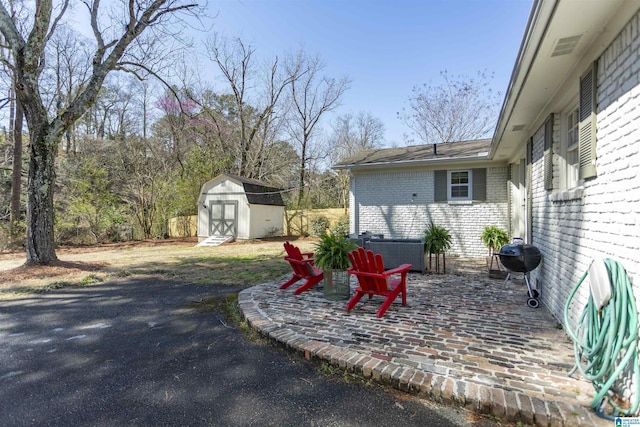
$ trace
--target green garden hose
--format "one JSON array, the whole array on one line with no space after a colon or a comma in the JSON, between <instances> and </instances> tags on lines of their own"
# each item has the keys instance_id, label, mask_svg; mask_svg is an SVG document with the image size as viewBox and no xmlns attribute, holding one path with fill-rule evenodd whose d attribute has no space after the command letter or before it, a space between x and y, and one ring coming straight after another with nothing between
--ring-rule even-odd
<instances>
[{"instance_id":1,"label":"green garden hose","mask_svg":"<svg viewBox=\"0 0 640 427\"><path fill-rule=\"evenodd\" d=\"M572 330L568 318L569 308L574 296L588 274L587 270L572 291L565 305L564 314L564 321L567 332L574 342L574 349L576 364L569 374L570 376L577 368L582 375L593 383L596 393L591 405L598 415L610 419L614 416L627 415L635 415L640 403L640 369L638 358L638 312L631 283L625 269L619 262L606 258L604 262L608 273L611 286L611 299L602 309L598 310L591 294L579 320L576 329ZM633 372L631 382L625 384L635 387L634 403L626 409L621 406L622 398L612 387L621 374L629 366ZM607 401L613 408L614 415L604 414L601 409Z\"/></svg>"}]
</instances>

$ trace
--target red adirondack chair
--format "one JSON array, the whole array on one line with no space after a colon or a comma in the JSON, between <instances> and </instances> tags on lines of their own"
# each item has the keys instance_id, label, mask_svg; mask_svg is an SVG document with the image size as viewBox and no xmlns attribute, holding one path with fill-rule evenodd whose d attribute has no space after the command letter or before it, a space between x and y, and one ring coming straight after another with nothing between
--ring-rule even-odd
<instances>
[{"instance_id":1,"label":"red adirondack chair","mask_svg":"<svg viewBox=\"0 0 640 427\"><path fill-rule=\"evenodd\" d=\"M299 248L287 241L284 243L284 247L287 254L284 259L289 262L293 271L292 277L286 282L280 286L280 289L284 289L290 286L294 283L302 279L307 280L304 284L295 290L294 294L299 294L309 289L318 283L323 279L323 272L314 265L313 253L302 253Z\"/></svg>"},{"instance_id":2,"label":"red adirondack chair","mask_svg":"<svg viewBox=\"0 0 640 427\"><path fill-rule=\"evenodd\" d=\"M412 264L402 264L396 268L385 271L382 256L364 248L360 248L348 254L352 267L348 269L348 273L354 275L358 278L359 284L354 295L347 304L346 310L350 312L364 295L369 295L370 300L375 295L379 295L385 298L383 303L375 316L379 318L382 317L389 307L400 293L402 294L402 304L406 306L406 277L407 273L411 268Z\"/></svg>"}]
</instances>

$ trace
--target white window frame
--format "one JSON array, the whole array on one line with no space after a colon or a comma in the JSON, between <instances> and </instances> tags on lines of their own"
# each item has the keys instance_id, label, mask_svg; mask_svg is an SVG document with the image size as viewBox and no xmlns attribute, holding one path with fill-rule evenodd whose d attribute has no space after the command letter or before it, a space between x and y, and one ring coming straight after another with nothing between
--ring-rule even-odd
<instances>
[{"instance_id":1,"label":"white window frame","mask_svg":"<svg viewBox=\"0 0 640 427\"><path fill-rule=\"evenodd\" d=\"M560 160L559 164L560 168L560 180L561 190L568 190L580 186L579 171L579 154L578 149L579 145L578 136L579 123L578 108L578 101L576 98L570 105L570 107L564 110L561 117L561 129ZM571 163L571 157L573 157L573 163Z\"/></svg>"},{"instance_id":2,"label":"white window frame","mask_svg":"<svg viewBox=\"0 0 640 427\"><path fill-rule=\"evenodd\" d=\"M448 200L453 201L457 201L472 200L473 195L472 192L473 188L472 175L472 170L448 170L447 173L447 196ZM455 173L459 173L461 172L466 172L468 177L468 183L464 184L452 184L452 175ZM466 186L468 190L466 197L452 197L452 187L458 187Z\"/></svg>"}]
</instances>

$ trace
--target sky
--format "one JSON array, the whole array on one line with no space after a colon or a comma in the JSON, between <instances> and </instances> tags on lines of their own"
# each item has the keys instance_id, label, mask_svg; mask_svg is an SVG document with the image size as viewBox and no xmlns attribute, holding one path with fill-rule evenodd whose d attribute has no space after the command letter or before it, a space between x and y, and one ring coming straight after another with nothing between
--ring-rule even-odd
<instances>
[{"instance_id":1,"label":"sky","mask_svg":"<svg viewBox=\"0 0 640 427\"><path fill-rule=\"evenodd\" d=\"M504 97L513 69L533 0L226 0L212 0L209 6L211 14L215 16L212 30L230 37L238 36L255 47L257 56L267 59L303 48L307 53L320 55L326 63L325 71L328 76L337 78L347 75L351 80L351 87L343 96L340 107L321 124L326 131L337 114L367 112L383 121L386 131L384 145L388 147L422 143L410 134L410 129L397 117L397 113L408 106L408 99L414 86L443 84L441 72L445 70L451 75L475 76L480 70L494 75L490 86Z\"/></svg>"}]
</instances>

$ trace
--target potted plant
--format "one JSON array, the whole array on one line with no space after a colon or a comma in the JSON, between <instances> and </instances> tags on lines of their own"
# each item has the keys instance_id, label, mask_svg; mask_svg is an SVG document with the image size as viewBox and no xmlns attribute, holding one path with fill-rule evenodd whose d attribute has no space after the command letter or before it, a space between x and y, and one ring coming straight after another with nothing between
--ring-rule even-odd
<instances>
[{"instance_id":1,"label":"potted plant","mask_svg":"<svg viewBox=\"0 0 640 427\"><path fill-rule=\"evenodd\" d=\"M431 221L429 226L425 231L424 237L425 241L425 251L429 253L429 268L431 271L432 258L432 254L436 254L436 272L440 273L440 265L439 260L441 254L443 259L443 273L446 273L446 263L445 254L446 250L450 249L452 237L448 230L443 227L435 225L433 221Z\"/></svg>"},{"instance_id":2,"label":"potted plant","mask_svg":"<svg viewBox=\"0 0 640 427\"><path fill-rule=\"evenodd\" d=\"M489 226L485 226L482 233L481 238L484 244L489 250L490 263L488 263L489 277L502 278L503 273L498 259L496 259L501 247L509 243L509 236L506 231L494 225ZM497 267L497 270L493 268L495 262Z\"/></svg>"},{"instance_id":3,"label":"potted plant","mask_svg":"<svg viewBox=\"0 0 640 427\"><path fill-rule=\"evenodd\" d=\"M496 226L493 225L489 226L485 226L482 233L481 238L483 242L489 249L489 255L491 256L499 252L500 248L505 245L509 243L509 238L508 233L504 230Z\"/></svg>"},{"instance_id":4,"label":"potted plant","mask_svg":"<svg viewBox=\"0 0 640 427\"><path fill-rule=\"evenodd\" d=\"M314 261L315 265L323 270L324 274L324 294L326 299L333 300L337 300L348 299L350 295L350 289L348 273L346 271L350 264L348 255L350 251L357 249L357 246L349 239L334 233L324 233L316 244L314 254Z\"/></svg>"}]
</instances>

